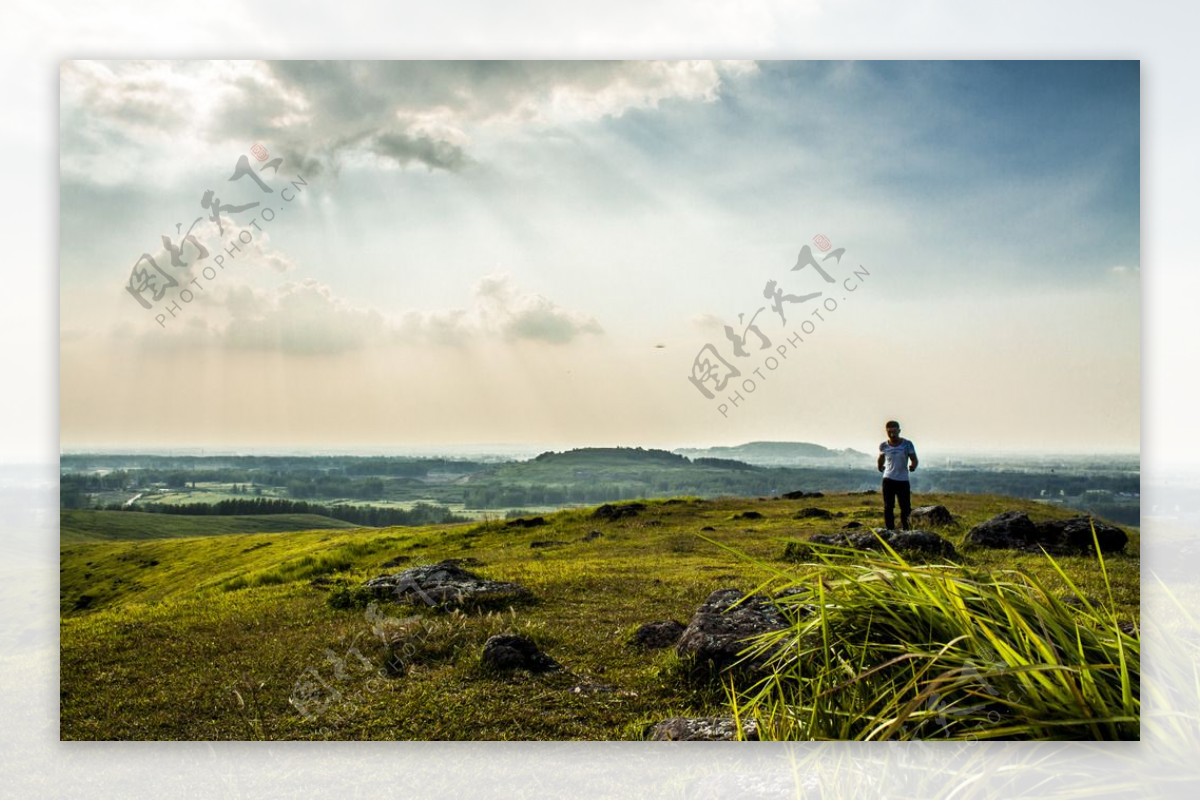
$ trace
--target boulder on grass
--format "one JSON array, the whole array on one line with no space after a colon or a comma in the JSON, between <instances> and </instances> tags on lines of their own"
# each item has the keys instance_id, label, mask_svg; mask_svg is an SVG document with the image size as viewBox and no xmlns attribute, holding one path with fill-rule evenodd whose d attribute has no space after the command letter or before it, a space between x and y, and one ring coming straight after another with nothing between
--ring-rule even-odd
<instances>
[{"instance_id":1,"label":"boulder on grass","mask_svg":"<svg viewBox=\"0 0 1200 801\"><path fill-rule=\"evenodd\" d=\"M737 725L733 718L689 718L677 717L662 721L654 726L648 738L654 741L730 741L737 740ZM758 731L756 721L744 721L742 725L743 740L758 740Z\"/></svg>"},{"instance_id":2,"label":"boulder on grass","mask_svg":"<svg viewBox=\"0 0 1200 801\"><path fill-rule=\"evenodd\" d=\"M457 561L449 560L438 563L414 567L397 574L380 576L367 581L364 586L376 598L444 610L459 609L501 608L513 604L531 601L534 597L528 589L518 584L485 579L461 567Z\"/></svg>"},{"instance_id":3,"label":"boulder on grass","mask_svg":"<svg viewBox=\"0 0 1200 801\"><path fill-rule=\"evenodd\" d=\"M816 534L809 538L809 543L866 551L883 552L885 544L905 558L953 558L957 556L954 545L934 532L920 530L912 531L899 531L884 529L874 529L868 532L855 529L845 529L839 532L827 534ZM803 544L792 543L798 548L792 548L790 559L804 555Z\"/></svg>"},{"instance_id":4,"label":"boulder on grass","mask_svg":"<svg viewBox=\"0 0 1200 801\"><path fill-rule=\"evenodd\" d=\"M931 505L916 508L912 510L910 520L913 526L920 528L940 527L953 525L955 521L948 509L942 505Z\"/></svg>"},{"instance_id":5,"label":"boulder on grass","mask_svg":"<svg viewBox=\"0 0 1200 801\"><path fill-rule=\"evenodd\" d=\"M991 548L1026 549L1037 538L1037 528L1026 513L1015 511L1009 511L998 515L972 528L967 534L964 540L964 545Z\"/></svg>"},{"instance_id":6,"label":"boulder on grass","mask_svg":"<svg viewBox=\"0 0 1200 801\"><path fill-rule=\"evenodd\" d=\"M676 645L677 654L692 665L694 672L711 676L736 666L749 670L761 667L763 655L744 659L741 652L749 646L747 639L766 632L787 628L788 622L770 599L760 595L745 597L738 589L723 589L713 592L697 610Z\"/></svg>"},{"instance_id":7,"label":"boulder on grass","mask_svg":"<svg viewBox=\"0 0 1200 801\"><path fill-rule=\"evenodd\" d=\"M804 519L808 518L825 519L831 519L835 516L830 511L817 507L806 507L793 515L793 519Z\"/></svg>"},{"instance_id":8,"label":"boulder on grass","mask_svg":"<svg viewBox=\"0 0 1200 801\"><path fill-rule=\"evenodd\" d=\"M648 650L667 648L676 644L686 628L682 623L674 620L652 621L641 625L628 641L629 646Z\"/></svg>"},{"instance_id":9,"label":"boulder on grass","mask_svg":"<svg viewBox=\"0 0 1200 801\"><path fill-rule=\"evenodd\" d=\"M1113 553L1122 551L1129 540L1127 534L1119 528L1086 516L1078 516L1063 520L1051 520L1035 524L1024 512L1009 511L996 516L976 526L969 531L964 541L968 546L1033 551L1044 551L1053 555L1075 555L1094 554L1097 543L1101 553ZM1095 531L1095 542L1093 538L1093 526Z\"/></svg>"},{"instance_id":10,"label":"boulder on grass","mask_svg":"<svg viewBox=\"0 0 1200 801\"><path fill-rule=\"evenodd\" d=\"M602 505L595 510L592 515L593 518L602 519L610 521L617 520L622 518L635 516L640 512L646 510L646 504L639 502L630 502L622 504L606 504Z\"/></svg>"},{"instance_id":11,"label":"boulder on grass","mask_svg":"<svg viewBox=\"0 0 1200 801\"><path fill-rule=\"evenodd\" d=\"M1128 535L1121 529L1087 516L1078 516L1065 520L1056 520L1046 521L1038 524L1039 542L1045 544L1052 553L1075 554L1093 554L1097 543L1101 553L1113 553L1123 551L1128 541ZM1095 531L1095 542L1093 538L1093 526Z\"/></svg>"},{"instance_id":12,"label":"boulder on grass","mask_svg":"<svg viewBox=\"0 0 1200 801\"><path fill-rule=\"evenodd\" d=\"M481 659L482 665L489 670L503 672L520 669L535 673L540 673L561 670L561 665L540 650L532 639L526 635L512 634L502 634L490 637L485 643Z\"/></svg>"},{"instance_id":13,"label":"boulder on grass","mask_svg":"<svg viewBox=\"0 0 1200 801\"><path fill-rule=\"evenodd\" d=\"M505 522L505 526L511 528L530 528L548 525L548 521L543 516L535 516L537 517L525 518L519 517Z\"/></svg>"}]
</instances>

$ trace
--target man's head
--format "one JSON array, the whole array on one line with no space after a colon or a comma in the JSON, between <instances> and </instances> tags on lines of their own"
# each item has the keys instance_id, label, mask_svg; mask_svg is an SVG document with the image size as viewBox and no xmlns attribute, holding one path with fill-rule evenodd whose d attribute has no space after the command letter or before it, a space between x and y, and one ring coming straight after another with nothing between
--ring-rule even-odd
<instances>
[{"instance_id":1,"label":"man's head","mask_svg":"<svg viewBox=\"0 0 1200 801\"><path fill-rule=\"evenodd\" d=\"M898 422L890 419L885 425L885 429L888 435L893 438L899 434L900 426Z\"/></svg>"}]
</instances>

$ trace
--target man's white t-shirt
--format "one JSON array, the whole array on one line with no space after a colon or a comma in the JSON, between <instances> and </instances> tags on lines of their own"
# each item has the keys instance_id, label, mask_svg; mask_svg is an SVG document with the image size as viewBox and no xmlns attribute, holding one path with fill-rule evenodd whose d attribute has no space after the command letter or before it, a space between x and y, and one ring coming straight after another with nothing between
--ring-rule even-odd
<instances>
[{"instance_id":1,"label":"man's white t-shirt","mask_svg":"<svg viewBox=\"0 0 1200 801\"><path fill-rule=\"evenodd\" d=\"M905 481L909 481L908 456L916 456L915 447L908 439L900 438L898 445L892 445L886 440L880 444L879 450L885 456L883 478Z\"/></svg>"}]
</instances>

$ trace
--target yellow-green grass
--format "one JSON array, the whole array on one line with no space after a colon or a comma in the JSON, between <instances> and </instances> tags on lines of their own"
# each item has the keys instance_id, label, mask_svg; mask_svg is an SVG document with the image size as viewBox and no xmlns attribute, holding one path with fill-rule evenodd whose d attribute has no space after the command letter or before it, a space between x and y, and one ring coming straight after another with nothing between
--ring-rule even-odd
<instances>
[{"instance_id":1,"label":"yellow-green grass","mask_svg":"<svg viewBox=\"0 0 1200 801\"><path fill-rule=\"evenodd\" d=\"M591 517L592 508L548 515L549 525L527 529L493 524L237 535L157 540L66 543L61 548L61 733L64 739L621 739L643 737L648 725L672 715L728 715L730 706L722 688L689 684L674 653L632 651L624 642L640 623L670 618L685 622L710 592L726 586L749 590L772 579L776 571L804 571L779 559L788 540L838 529L851 519L877 526L879 496L838 495L797 501L748 499L653 501L639 515L610 522ZM439 614L403 607L333 609L327 601L340 586L353 587L373 576L448 558L477 559L471 569L488 578L524 583L539 600L531 605L489 614ZM526 632L568 671L560 674L495 676L480 669L479 656L486 637L500 632ZM947 504L961 525L943 533L958 546L968 527L1010 508L1027 510L1037 520L1071 513L994 495L921 496L917 502ZM1006 551L963 551L961 561L974 571L1025 569L1062 595L1075 592L1044 556ZM1123 620L1138 621L1137 531L1125 554L1105 560L1117 613ZM1083 596L1108 597L1097 560L1073 556L1058 561ZM844 515L832 520L794 520L791 515L810 505ZM376 674L401 652L408 671L388 678ZM763 519L733 519L743 511L758 511ZM531 543L554 540L565 543L531 549ZM323 682L319 693L311 693L313 679ZM382 567L400 556L401 567Z\"/></svg>"},{"instance_id":2,"label":"yellow-green grass","mask_svg":"<svg viewBox=\"0 0 1200 801\"><path fill-rule=\"evenodd\" d=\"M356 528L354 524L320 515L305 514L257 515L175 515L130 511L90 510L61 510L60 515L60 542L67 543L120 539L154 539L222 534Z\"/></svg>"}]
</instances>

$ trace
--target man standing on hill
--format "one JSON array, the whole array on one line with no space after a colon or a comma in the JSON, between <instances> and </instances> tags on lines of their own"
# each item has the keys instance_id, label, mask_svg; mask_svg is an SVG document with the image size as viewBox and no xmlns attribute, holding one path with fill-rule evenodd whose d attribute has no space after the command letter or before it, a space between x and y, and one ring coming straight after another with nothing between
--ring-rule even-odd
<instances>
[{"instance_id":1,"label":"man standing on hill","mask_svg":"<svg viewBox=\"0 0 1200 801\"><path fill-rule=\"evenodd\" d=\"M918 461L915 448L912 442L899 436L900 424L894 420L886 422L887 439L879 445L878 470L883 473L882 487L885 527L890 530L894 530L894 503L898 499L901 515L901 529L908 530L911 507L911 499L909 473L917 469Z\"/></svg>"}]
</instances>

